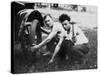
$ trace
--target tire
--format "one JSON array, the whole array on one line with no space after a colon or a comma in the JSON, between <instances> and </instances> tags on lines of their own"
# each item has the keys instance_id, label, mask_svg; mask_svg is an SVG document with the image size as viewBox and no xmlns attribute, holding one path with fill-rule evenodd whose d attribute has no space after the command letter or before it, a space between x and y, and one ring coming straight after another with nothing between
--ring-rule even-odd
<instances>
[{"instance_id":1,"label":"tire","mask_svg":"<svg viewBox=\"0 0 100 75\"><path fill-rule=\"evenodd\" d=\"M30 28L30 32L29 37L30 41L30 45L34 44L32 43L39 44L42 40L42 38L40 25L39 22L37 25L37 22L36 24L34 20ZM37 40L36 38L37 36Z\"/></svg>"},{"instance_id":2,"label":"tire","mask_svg":"<svg viewBox=\"0 0 100 75\"><path fill-rule=\"evenodd\" d=\"M31 51L28 51L28 47L29 49L32 45L33 44L39 44L42 40L42 36L41 32L40 23L36 23L35 20L35 18L32 23L32 25L27 25L29 26L24 27L23 31L23 35L21 36L22 38L21 42L22 52L23 52L25 56L29 55ZM28 30L29 34L27 34L26 35L25 30ZM37 38L36 39L36 37L37 37Z\"/></svg>"}]
</instances>

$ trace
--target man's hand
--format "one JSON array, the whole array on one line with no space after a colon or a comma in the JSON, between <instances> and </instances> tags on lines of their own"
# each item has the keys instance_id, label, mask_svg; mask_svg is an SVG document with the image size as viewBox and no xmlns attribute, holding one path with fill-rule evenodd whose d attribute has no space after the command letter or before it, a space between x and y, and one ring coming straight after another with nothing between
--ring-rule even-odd
<instances>
[{"instance_id":1,"label":"man's hand","mask_svg":"<svg viewBox=\"0 0 100 75\"><path fill-rule=\"evenodd\" d=\"M77 40L75 36L73 37L72 38L73 43L75 43Z\"/></svg>"},{"instance_id":2,"label":"man's hand","mask_svg":"<svg viewBox=\"0 0 100 75\"><path fill-rule=\"evenodd\" d=\"M53 59L49 59L51 60L47 63L49 64L53 63Z\"/></svg>"},{"instance_id":3,"label":"man's hand","mask_svg":"<svg viewBox=\"0 0 100 75\"><path fill-rule=\"evenodd\" d=\"M32 52L33 52L38 49L40 48L38 47L40 46L36 45L34 46L33 46L30 48Z\"/></svg>"},{"instance_id":4,"label":"man's hand","mask_svg":"<svg viewBox=\"0 0 100 75\"><path fill-rule=\"evenodd\" d=\"M62 43L64 39L65 38L61 37L56 47L52 57L49 62L48 64L52 63L56 55L59 51Z\"/></svg>"}]
</instances>

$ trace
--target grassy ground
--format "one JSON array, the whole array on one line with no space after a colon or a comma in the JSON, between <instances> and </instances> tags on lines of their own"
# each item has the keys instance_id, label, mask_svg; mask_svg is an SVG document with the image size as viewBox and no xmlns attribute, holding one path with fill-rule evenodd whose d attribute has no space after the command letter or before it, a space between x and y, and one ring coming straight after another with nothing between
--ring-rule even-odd
<instances>
[{"instance_id":1,"label":"grassy ground","mask_svg":"<svg viewBox=\"0 0 100 75\"><path fill-rule=\"evenodd\" d=\"M97 31L95 30L88 29L84 29L84 32L89 39L89 45L88 43L90 50L87 56L85 56L87 57L82 60L85 60L86 58L86 62L84 63L78 64L80 63L74 63L73 64L74 60L68 60L64 61L66 60L60 60L57 56L55 59L54 63L47 65L49 64L47 64L50 59L50 56L41 56L43 55L37 56L33 54L29 53L28 56L23 55L21 52L16 52L18 53L15 55L15 65L14 67L15 73L26 73L41 72L56 71L64 71L73 70L88 69L93 69L97 68ZM17 44L15 47L18 46ZM38 52L37 55L39 55ZM19 50L20 51L20 47Z\"/></svg>"}]
</instances>

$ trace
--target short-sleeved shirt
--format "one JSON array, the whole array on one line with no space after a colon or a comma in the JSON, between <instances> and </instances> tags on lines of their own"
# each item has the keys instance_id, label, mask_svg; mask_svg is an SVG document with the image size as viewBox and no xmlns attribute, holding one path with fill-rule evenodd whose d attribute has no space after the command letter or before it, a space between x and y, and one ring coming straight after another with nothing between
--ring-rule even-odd
<instances>
[{"instance_id":1,"label":"short-sleeved shirt","mask_svg":"<svg viewBox=\"0 0 100 75\"><path fill-rule=\"evenodd\" d=\"M88 40L84 33L78 26L74 26L74 35L76 38L75 46L76 45L81 44L88 43ZM70 33L66 35L69 36L69 37L72 41L73 34L73 30L71 25Z\"/></svg>"},{"instance_id":2,"label":"short-sleeved shirt","mask_svg":"<svg viewBox=\"0 0 100 75\"><path fill-rule=\"evenodd\" d=\"M77 40L75 44L79 44L88 43L89 42L87 37L86 37L84 33L80 28L76 26L75 28L75 32L76 38ZM77 36L77 34L78 34L78 35Z\"/></svg>"}]
</instances>

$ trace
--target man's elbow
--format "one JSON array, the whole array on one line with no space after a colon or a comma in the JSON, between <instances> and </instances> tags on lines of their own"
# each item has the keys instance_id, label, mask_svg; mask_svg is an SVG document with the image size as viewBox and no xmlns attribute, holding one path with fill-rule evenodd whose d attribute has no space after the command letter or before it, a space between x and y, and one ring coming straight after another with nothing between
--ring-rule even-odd
<instances>
[{"instance_id":1,"label":"man's elbow","mask_svg":"<svg viewBox=\"0 0 100 75\"><path fill-rule=\"evenodd\" d=\"M89 40L87 38L86 43L89 43Z\"/></svg>"},{"instance_id":2,"label":"man's elbow","mask_svg":"<svg viewBox=\"0 0 100 75\"><path fill-rule=\"evenodd\" d=\"M61 45L58 45L56 48L56 49L58 52L61 47Z\"/></svg>"},{"instance_id":3,"label":"man's elbow","mask_svg":"<svg viewBox=\"0 0 100 75\"><path fill-rule=\"evenodd\" d=\"M47 39L46 43L49 43L51 40L52 39Z\"/></svg>"}]
</instances>

